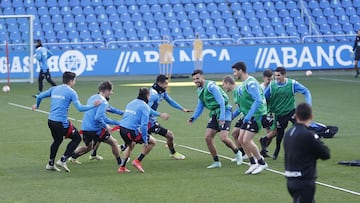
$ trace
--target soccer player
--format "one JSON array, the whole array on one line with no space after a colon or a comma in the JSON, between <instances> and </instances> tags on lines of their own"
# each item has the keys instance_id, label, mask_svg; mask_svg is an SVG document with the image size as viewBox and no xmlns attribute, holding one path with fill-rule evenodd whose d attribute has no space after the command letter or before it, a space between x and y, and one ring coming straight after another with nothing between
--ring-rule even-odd
<instances>
[{"instance_id":1,"label":"soccer player","mask_svg":"<svg viewBox=\"0 0 360 203\"><path fill-rule=\"evenodd\" d=\"M295 80L286 77L286 69L283 67L277 67L274 74L276 79L269 84L265 91L265 96L268 102L269 111L273 113L275 117L276 123L276 133L277 131L276 140L276 147L273 155L273 159L276 160L278 156L281 147L281 143L284 133L289 121L294 123L295 103L295 93L300 93L304 95L307 103L311 105L312 103L312 99L310 91L304 86Z\"/></svg>"},{"instance_id":2,"label":"soccer player","mask_svg":"<svg viewBox=\"0 0 360 203\"><path fill-rule=\"evenodd\" d=\"M264 157L272 157L268 154L268 150L267 148L270 144L274 136L275 138L276 134L276 122L274 122L273 115L272 113L268 111L268 116L267 118L269 122L269 125L266 129L267 134L259 139L260 145L261 145L261 149L260 154ZM260 86L264 92L273 79L273 71L269 69L267 69L263 71L263 81L260 85Z\"/></svg>"},{"instance_id":3,"label":"soccer player","mask_svg":"<svg viewBox=\"0 0 360 203\"><path fill-rule=\"evenodd\" d=\"M148 100L150 95L149 89L140 87L138 97L127 104L124 115L120 121L120 135L127 146L127 148L124 152L124 160L118 170L119 173L130 172L130 170L126 168L126 164L129 157L136 143L137 144L143 144L142 151L136 160L132 161L132 165L138 170L144 174L144 170L141 163L144 158L152 149L156 142L154 138L148 134L148 128L150 113L150 108L148 104Z\"/></svg>"},{"instance_id":4,"label":"soccer player","mask_svg":"<svg viewBox=\"0 0 360 203\"><path fill-rule=\"evenodd\" d=\"M236 118L237 116L241 116L240 117L236 123L231 133L232 136L235 144L242 153L243 160L248 158L238 139L240 131L240 128L243 122L242 120L244 115L243 114L240 107L239 95L239 91L241 91L242 86L236 84L234 78L230 75L228 75L223 78L222 84L223 88L226 92L232 92L235 105L236 105L236 109L233 111L232 116L232 120ZM233 162L236 162L236 159L232 159Z\"/></svg>"},{"instance_id":5,"label":"soccer player","mask_svg":"<svg viewBox=\"0 0 360 203\"><path fill-rule=\"evenodd\" d=\"M37 60L39 64L40 68L40 70L38 78L38 94L34 95L35 98L39 93L43 91L43 80L46 79L48 83L49 83L53 86L56 86L56 84L52 79L50 74L49 67L47 61L53 54L51 51L46 48L42 46L42 44L41 40L37 40L36 43L35 57Z\"/></svg>"},{"instance_id":6,"label":"soccer player","mask_svg":"<svg viewBox=\"0 0 360 203\"><path fill-rule=\"evenodd\" d=\"M86 103L89 105L93 103L97 100L101 100L101 104L97 107L85 112L83 117L82 124L83 140L86 145L77 148L69 159L71 161L75 163L81 163L76 159L80 156L90 151L96 142L103 142L109 144L111 147L113 155L114 155L118 165L120 167L122 161L121 160L119 153L118 143L116 139L112 137L110 133L112 129L109 125L120 125L120 121L110 119L106 115L107 109L109 108L109 104L106 98L113 94L113 84L109 81L105 81L100 83L98 87L99 93L91 96ZM90 155L90 159L94 159L92 155Z\"/></svg>"},{"instance_id":7,"label":"soccer player","mask_svg":"<svg viewBox=\"0 0 360 203\"><path fill-rule=\"evenodd\" d=\"M62 81L63 79L63 85L52 87L46 91L39 94L36 99L36 103L32 107L33 110L38 109L43 98L50 97L51 99L50 108L50 112L48 118L48 126L51 132L53 138L53 142L50 148L50 156L49 161L46 167L47 170L60 171L60 169L55 166L54 162L58 149L64 138L70 138L71 140L67 146L66 150L59 160L56 163L56 165L62 167L66 172L70 172L70 170L66 164L66 160L68 159L79 144L81 140L80 135L78 131L68 119L68 111L71 101L79 112L83 112L89 110L98 106L101 102L98 100L94 101L94 103L90 105L82 105L79 100L76 92L73 88L76 82L76 74L72 72L67 71L63 73Z\"/></svg>"},{"instance_id":8,"label":"soccer player","mask_svg":"<svg viewBox=\"0 0 360 203\"><path fill-rule=\"evenodd\" d=\"M357 78L359 75L358 62L360 59L360 28L358 31L358 35L356 36L353 48L353 52L355 52L354 59L354 68L356 72L355 78Z\"/></svg>"},{"instance_id":9,"label":"soccer player","mask_svg":"<svg viewBox=\"0 0 360 203\"><path fill-rule=\"evenodd\" d=\"M259 150L253 139L256 134L260 130L262 126L265 126L267 113L266 102L263 92L258 81L247 73L247 68L245 62L238 62L232 66L233 76L237 79L242 81L242 87L237 93L240 106L241 110L244 114L243 122L240 128L239 136L238 138L241 145L244 148L245 152L249 158L250 163L250 167L244 174L256 174L260 173L268 167L268 166L264 159L260 154Z\"/></svg>"},{"instance_id":10,"label":"soccer player","mask_svg":"<svg viewBox=\"0 0 360 203\"><path fill-rule=\"evenodd\" d=\"M209 116L211 120L208 122L205 134L205 140L210 153L214 161L215 162L207 167L209 169L215 168L219 168L222 166L218 156L214 141L215 135L220 131L220 138L223 143L234 152L237 163L239 166L242 162L242 155L236 146L228 136L230 128L232 117L231 107L228 103L228 97L226 94L214 81L206 80L204 74L202 70L195 70L192 74L192 78L196 86L197 86L198 102L196 109L192 117L188 120L188 124L192 124L202 114L204 107L210 110Z\"/></svg>"},{"instance_id":11,"label":"soccer player","mask_svg":"<svg viewBox=\"0 0 360 203\"><path fill-rule=\"evenodd\" d=\"M161 113L157 111L159 105L162 100L164 100L171 106L184 112L192 112L191 110L184 108L174 100L170 96L167 92L168 82L168 77L160 73L157 77L155 82L150 89L150 96L148 104L152 110L150 116L150 124L149 133L153 133L161 135L167 139L167 145L170 151L170 157L179 160L185 159L185 156L175 151L173 142L174 138L174 133L160 125L157 120L157 116L160 116Z\"/></svg>"},{"instance_id":12,"label":"soccer player","mask_svg":"<svg viewBox=\"0 0 360 203\"><path fill-rule=\"evenodd\" d=\"M308 203L315 202L314 198L315 192L315 182L317 177L316 164L317 159L325 160L330 158L330 149L320 140L319 136L309 129L312 118L312 113L311 106L306 103L300 103L296 108L296 115L295 113L296 122L293 127L288 130L285 134L284 139L285 163L285 175L287 179L287 185L288 191L292 197L294 203Z\"/></svg>"}]
</instances>

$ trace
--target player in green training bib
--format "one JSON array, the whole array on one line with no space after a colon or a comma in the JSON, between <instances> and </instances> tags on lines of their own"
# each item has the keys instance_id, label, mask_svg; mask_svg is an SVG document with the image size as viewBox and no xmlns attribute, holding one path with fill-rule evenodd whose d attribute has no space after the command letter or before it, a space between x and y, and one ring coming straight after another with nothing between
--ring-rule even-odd
<instances>
[{"instance_id":1,"label":"player in green training bib","mask_svg":"<svg viewBox=\"0 0 360 203\"><path fill-rule=\"evenodd\" d=\"M205 134L205 140L210 153L213 158L214 162L206 168L221 168L221 163L219 160L214 142L214 138L218 131L220 133L220 137L221 141L235 153L235 158L238 165L242 164L242 154L228 136L231 124L231 107L228 103L228 97L224 91L213 81L205 80L204 74L202 70L195 70L192 74L192 78L197 88L198 99L198 103L194 113L190 119L188 120L188 124L192 124L201 114L204 108L206 108L211 111L209 115L210 119L208 123Z\"/></svg>"},{"instance_id":2,"label":"player in green training bib","mask_svg":"<svg viewBox=\"0 0 360 203\"><path fill-rule=\"evenodd\" d=\"M240 79L243 83L241 89L239 89L238 96L239 97L234 100L238 100L241 108L241 110L244 114L243 123L240 128L239 136L238 138L241 145L244 149L250 161L250 165L249 169L244 174L256 174L260 173L268 167L264 159L261 155L257 146L253 140L254 136L258 133L262 126L265 126L267 112L266 101L262 90L258 81L247 73L247 68L245 62L238 62L232 66L233 75L236 79ZM255 158L257 161L256 163Z\"/></svg>"},{"instance_id":3,"label":"player in green training bib","mask_svg":"<svg viewBox=\"0 0 360 203\"><path fill-rule=\"evenodd\" d=\"M311 94L309 90L304 86L295 80L286 78L286 69L283 67L277 67L275 71L275 80L271 82L269 86L265 90L264 94L268 101L269 109L270 112L274 113L276 122L277 133L276 138L276 148L273 155L273 160L277 159L281 147L281 143L284 133L289 121L294 123L295 105L295 93L302 93L305 97L306 103L311 105L312 101Z\"/></svg>"}]
</instances>

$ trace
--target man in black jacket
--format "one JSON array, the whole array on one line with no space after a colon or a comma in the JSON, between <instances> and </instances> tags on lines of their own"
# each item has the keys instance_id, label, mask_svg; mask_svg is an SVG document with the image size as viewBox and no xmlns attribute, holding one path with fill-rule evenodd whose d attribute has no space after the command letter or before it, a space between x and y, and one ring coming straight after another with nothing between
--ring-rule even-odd
<instances>
[{"instance_id":1,"label":"man in black jacket","mask_svg":"<svg viewBox=\"0 0 360 203\"><path fill-rule=\"evenodd\" d=\"M308 203L315 202L314 198L315 192L315 182L317 177L316 164L317 159L325 160L330 158L330 153L329 149L319 138L319 136L309 129L312 118L312 114L311 105L304 103L302 103L297 106L295 116L297 121L292 128L289 129L285 134L284 139L285 161L285 175L287 179L287 187L289 192L293 198L293 203Z\"/></svg>"}]
</instances>

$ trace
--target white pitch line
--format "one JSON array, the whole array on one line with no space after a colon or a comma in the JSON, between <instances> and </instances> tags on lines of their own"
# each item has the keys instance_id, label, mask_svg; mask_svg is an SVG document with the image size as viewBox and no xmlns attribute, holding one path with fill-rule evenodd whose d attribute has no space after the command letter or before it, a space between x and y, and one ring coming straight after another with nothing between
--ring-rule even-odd
<instances>
[{"instance_id":1,"label":"white pitch line","mask_svg":"<svg viewBox=\"0 0 360 203\"><path fill-rule=\"evenodd\" d=\"M333 189L345 192L356 195L360 196L360 193L350 190L339 187L316 181L317 184L323 186ZM208 151L206 151L188 146L179 144L177 144L177 146L201 153L210 154ZM32 108L30 107L25 106L9 102L8 104L14 106L25 109L32 110ZM284 175L282 172L268 168L267 170L274 173L282 175ZM218 156L228 160L232 160L232 158L226 156L220 155L218 155ZM48 112L37 109L36 111L41 113L48 114L50 113ZM79 122L81 122L83 121L72 118L68 118ZM166 141L161 140L157 140L164 143L166 143ZM246 162L245 162L244 163L248 165L250 164Z\"/></svg>"},{"instance_id":2,"label":"white pitch line","mask_svg":"<svg viewBox=\"0 0 360 203\"><path fill-rule=\"evenodd\" d=\"M360 83L360 81L354 80L349 80L341 79L329 78L319 77L319 79L326 80L334 81L343 82L356 83Z\"/></svg>"}]
</instances>

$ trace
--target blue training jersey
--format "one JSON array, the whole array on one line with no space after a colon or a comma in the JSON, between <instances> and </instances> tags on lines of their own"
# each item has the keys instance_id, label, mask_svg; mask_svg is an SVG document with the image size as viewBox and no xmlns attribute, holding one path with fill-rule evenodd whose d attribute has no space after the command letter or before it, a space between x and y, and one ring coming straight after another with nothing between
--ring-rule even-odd
<instances>
[{"instance_id":1,"label":"blue training jersey","mask_svg":"<svg viewBox=\"0 0 360 203\"><path fill-rule=\"evenodd\" d=\"M35 57L37 60L41 69L45 72L49 69L47 61L53 54L51 51L44 47L38 47L35 51Z\"/></svg>"},{"instance_id":2,"label":"blue training jersey","mask_svg":"<svg viewBox=\"0 0 360 203\"><path fill-rule=\"evenodd\" d=\"M121 120L120 121L120 126L124 127L128 129L133 130L138 133L141 132L144 143L147 143L148 139L148 127L150 112L150 108L147 103L146 103L142 100L138 99L134 99L134 100L127 104L125 111Z\"/></svg>"},{"instance_id":3,"label":"blue training jersey","mask_svg":"<svg viewBox=\"0 0 360 203\"><path fill-rule=\"evenodd\" d=\"M312 105L312 97L310 92L307 88L297 81L295 80L293 80L293 93L300 93L304 95L305 96L305 100L308 104ZM271 90L270 86L272 85L268 85L266 89L265 90L264 95L266 99L270 98L271 94ZM287 81L287 79L285 83L280 83L276 81L276 85L280 87L286 85Z\"/></svg>"},{"instance_id":4,"label":"blue training jersey","mask_svg":"<svg viewBox=\"0 0 360 203\"><path fill-rule=\"evenodd\" d=\"M166 91L162 93L158 93L155 89L151 88L150 89L150 96L148 104L151 108L150 121L151 124L154 124L157 120L157 116L161 115L159 114L161 113L157 112L158 107L161 101L164 100L171 106L177 109L181 110L184 108L174 100L168 95Z\"/></svg>"},{"instance_id":5,"label":"blue training jersey","mask_svg":"<svg viewBox=\"0 0 360 203\"><path fill-rule=\"evenodd\" d=\"M63 123L63 127L66 128L69 126L68 115L68 109L70 105L71 101L73 103L77 110L81 112L86 111L95 107L94 105L82 105L79 100L76 91L74 90L69 86L65 84L57 86L54 86L47 90L39 94L36 100L36 107L38 108L43 98L50 97L51 99L50 108L50 112L48 118L48 119L54 121L61 122Z\"/></svg>"},{"instance_id":6,"label":"blue training jersey","mask_svg":"<svg viewBox=\"0 0 360 203\"><path fill-rule=\"evenodd\" d=\"M113 125L120 125L119 121L111 119L106 116L107 108L108 110L109 105L108 101L102 96L99 94L95 94L88 99L87 104L88 105L94 104L93 103L98 100L102 103L97 107L85 112L83 117L81 129L85 131L97 131L97 134L99 134L103 128L106 128L106 124Z\"/></svg>"}]
</instances>

